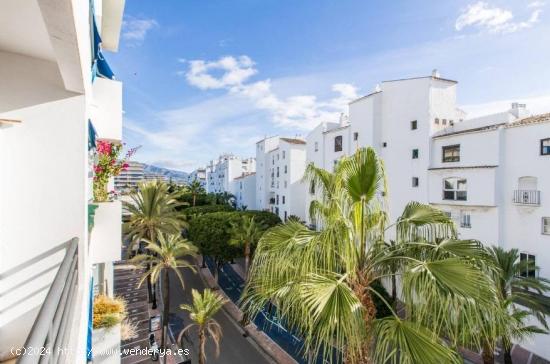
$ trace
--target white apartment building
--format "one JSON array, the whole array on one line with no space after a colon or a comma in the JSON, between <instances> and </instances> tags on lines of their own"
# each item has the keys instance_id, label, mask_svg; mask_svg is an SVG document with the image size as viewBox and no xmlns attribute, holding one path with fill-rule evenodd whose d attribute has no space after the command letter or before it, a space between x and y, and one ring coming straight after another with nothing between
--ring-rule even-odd
<instances>
[{"instance_id":1,"label":"white apartment building","mask_svg":"<svg viewBox=\"0 0 550 364\"><path fill-rule=\"evenodd\" d=\"M306 164L306 142L300 139L292 138L268 137L256 143L256 161L257 165L256 180L256 209L270 211L276 214L284 221L292 214L305 220L305 188L302 182Z\"/></svg>"},{"instance_id":2,"label":"white apartment building","mask_svg":"<svg viewBox=\"0 0 550 364\"><path fill-rule=\"evenodd\" d=\"M92 291L102 290L111 295L113 286L113 262L121 257L121 205L119 201L100 203L91 207L93 175L92 165L96 138L122 142L122 83L115 80L101 51L117 51L125 0L82 1L70 0L2 0L0 14L0 338L0 361L14 359L18 352L11 350L23 347L53 347L48 360L54 363L86 363L87 349L101 350L101 343L89 333ZM36 356L25 355L18 358L22 362L39 362ZM103 362L120 363L120 357L116 354ZM120 334L113 330L115 343L120 341ZM93 347L87 346L87 340L94 338Z\"/></svg>"},{"instance_id":3,"label":"white apartment building","mask_svg":"<svg viewBox=\"0 0 550 364\"><path fill-rule=\"evenodd\" d=\"M195 170L188 174L187 180L187 184L191 184L195 181L199 181L200 185L206 190L207 182L207 169L205 168L199 168Z\"/></svg>"},{"instance_id":4,"label":"white apartment building","mask_svg":"<svg viewBox=\"0 0 550 364\"><path fill-rule=\"evenodd\" d=\"M128 161L128 168L120 173L114 180L114 184L115 190L122 192L126 192L137 188L138 184L144 180L144 167L142 163L137 162L133 161Z\"/></svg>"},{"instance_id":5,"label":"white apartment building","mask_svg":"<svg viewBox=\"0 0 550 364\"><path fill-rule=\"evenodd\" d=\"M546 248L550 243L550 114L531 116L524 105L514 104L509 111L465 121L465 113L456 106L457 82L442 78L435 72L430 76L384 82L372 93L349 103L349 121L342 117L339 123L324 123L315 128L307 137L307 162L331 170L338 159L353 152L357 147L372 146L384 161L388 180L390 219L396 219L410 200L429 203L449 213L456 221L460 237L477 239L485 244L519 249L522 260L534 261L540 270L526 270L525 275L539 275L550 278L550 251ZM550 359L549 335L539 335L520 344L541 357ZM314 195L309 190L305 211Z\"/></svg>"},{"instance_id":6,"label":"white apartment building","mask_svg":"<svg viewBox=\"0 0 550 364\"><path fill-rule=\"evenodd\" d=\"M206 169L207 187L207 193L216 193L231 192L232 187L231 182L236 178L245 174L256 172L256 162L254 158L240 159L242 158L229 154L223 154L216 160L212 160Z\"/></svg>"},{"instance_id":7,"label":"white apartment building","mask_svg":"<svg viewBox=\"0 0 550 364\"><path fill-rule=\"evenodd\" d=\"M231 183L231 192L235 197L236 207L240 209L246 208L248 210L256 210L256 197L255 193L256 189L256 173L252 172L235 178Z\"/></svg>"}]
</instances>

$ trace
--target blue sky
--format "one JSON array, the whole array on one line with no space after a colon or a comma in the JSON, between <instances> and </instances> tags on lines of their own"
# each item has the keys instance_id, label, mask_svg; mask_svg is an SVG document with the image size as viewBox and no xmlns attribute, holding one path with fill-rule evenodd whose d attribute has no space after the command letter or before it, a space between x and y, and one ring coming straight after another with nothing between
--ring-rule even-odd
<instances>
[{"instance_id":1,"label":"blue sky","mask_svg":"<svg viewBox=\"0 0 550 364\"><path fill-rule=\"evenodd\" d=\"M550 112L550 5L538 0L437 1L427 0L388 1L314 0L127 0L119 52L106 55L118 78L124 82L124 139L129 146L143 145L134 159L168 168L189 171L224 152L231 152L242 157L253 155L256 141L267 135L303 136L319 121L334 121L350 99L371 92L381 80L428 75L437 67L443 77L459 80L458 102L471 116L504 110L511 101L525 101L533 112Z\"/></svg>"}]
</instances>

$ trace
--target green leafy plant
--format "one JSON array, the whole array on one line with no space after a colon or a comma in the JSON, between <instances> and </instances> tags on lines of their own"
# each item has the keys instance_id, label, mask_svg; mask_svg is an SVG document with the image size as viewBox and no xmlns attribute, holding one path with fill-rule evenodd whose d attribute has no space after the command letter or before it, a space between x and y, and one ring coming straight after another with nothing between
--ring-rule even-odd
<instances>
[{"instance_id":1,"label":"green leafy plant","mask_svg":"<svg viewBox=\"0 0 550 364\"><path fill-rule=\"evenodd\" d=\"M94 298L93 309L93 328L95 329L112 327L122 322L126 316L126 302L121 298L113 298L106 295L99 295Z\"/></svg>"},{"instance_id":2,"label":"green leafy plant","mask_svg":"<svg viewBox=\"0 0 550 364\"><path fill-rule=\"evenodd\" d=\"M193 322L184 328L180 334L178 341L182 341L183 335L187 333L191 328L196 327L198 331L199 341L199 364L206 364L206 354L205 347L208 336L214 342L216 350L216 357L219 356L219 345L222 335L222 330L220 325L213 317L223 306L228 301L221 296L206 288L201 295L197 290L193 289L192 292L193 301L191 305L184 304L179 307L183 310L189 312L190 318Z\"/></svg>"},{"instance_id":3,"label":"green leafy plant","mask_svg":"<svg viewBox=\"0 0 550 364\"><path fill-rule=\"evenodd\" d=\"M123 145L121 144L117 144L107 141L98 141L96 149L97 153L97 160L94 166L94 181L93 186L94 202L104 202L109 200L110 192L106 190L110 178L119 175L121 171L127 170L128 165L127 161L137 150L137 148L133 148L129 150L123 159L119 160Z\"/></svg>"}]
</instances>

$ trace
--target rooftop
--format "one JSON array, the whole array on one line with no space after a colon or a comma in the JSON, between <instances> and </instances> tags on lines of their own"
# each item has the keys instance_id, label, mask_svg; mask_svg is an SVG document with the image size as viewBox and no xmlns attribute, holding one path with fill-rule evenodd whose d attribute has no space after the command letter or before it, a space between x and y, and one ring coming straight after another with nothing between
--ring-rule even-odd
<instances>
[{"instance_id":1,"label":"rooftop","mask_svg":"<svg viewBox=\"0 0 550 364\"><path fill-rule=\"evenodd\" d=\"M306 142L303 140L294 138L280 138L280 140L284 141L291 144L304 144L305 146Z\"/></svg>"}]
</instances>

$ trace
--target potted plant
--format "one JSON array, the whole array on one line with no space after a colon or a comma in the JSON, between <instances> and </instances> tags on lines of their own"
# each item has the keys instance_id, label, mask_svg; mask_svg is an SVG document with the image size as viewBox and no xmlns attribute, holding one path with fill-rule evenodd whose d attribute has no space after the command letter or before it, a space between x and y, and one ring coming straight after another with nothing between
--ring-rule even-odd
<instances>
[{"instance_id":1,"label":"potted plant","mask_svg":"<svg viewBox=\"0 0 550 364\"><path fill-rule=\"evenodd\" d=\"M99 295L94 298L93 309L93 324L92 345L93 355L94 359L101 361L110 361L104 356L112 356L115 352L113 349L119 348L121 339L121 324L127 315L126 310L126 302L121 298L113 298L106 295Z\"/></svg>"},{"instance_id":2,"label":"potted plant","mask_svg":"<svg viewBox=\"0 0 550 364\"><path fill-rule=\"evenodd\" d=\"M127 160L134 154L137 148L133 148L129 150L123 159L119 159L123 144L117 144L107 141L102 140L97 142L97 160L94 166L94 178L93 193L95 202L106 202L112 200L116 195L114 191L109 192L107 186L108 188L109 179L120 174L120 172L126 170L128 166Z\"/></svg>"},{"instance_id":3,"label":"potted plant","mask_svg":"<svg viewBox=\"0 0 550 364\"><path fill-rule=\"evenodd\" d=\"M117 195L115 191L108 192L108 186L110 178L116 176L122 171L127 169L128 165L127 161L135 152L137 148L130 149L123 158L119 158L124 144L118 144L103 140L99 140L96 148L97 154L93 169L94 169L93 194L94 204L98 208L94 210L93 229L90 235L90 257L92 264L102 263L116 261L121 259L122 213L122 209L121 202L117 200Z\"/></svg>"}]
</instances>

